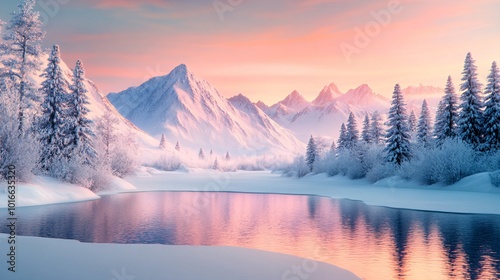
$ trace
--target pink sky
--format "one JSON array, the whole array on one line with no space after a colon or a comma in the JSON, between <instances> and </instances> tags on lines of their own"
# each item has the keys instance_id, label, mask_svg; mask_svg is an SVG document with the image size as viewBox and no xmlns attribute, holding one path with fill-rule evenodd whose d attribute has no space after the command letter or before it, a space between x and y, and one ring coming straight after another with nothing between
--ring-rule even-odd
<instances>
[{"instance_id":1,"label":"pink sky","mask_svg":"<svg viewBox=\"0 0 500 280\"><path fill-rule=\"evenodd\" d=\"M274 103L296 89L311 101L325 85L334 81L343 92L367 82L378 94L389 96L396 82L404 86L423 84L443 87L449 74L458 85L466 53L470 51L477 62L481 78L484 83L491 62L500 58L500 5L494 0L475 1L385 0L352 1L346 0L290 0L286 1L242 0L219 0L227 5L236 4L220 17L213 5L213 1L119 0L73 0L61 5L56 12L50 13L40 4L39 9L48 16L46 46L56 43L61 45L63 58L70 66L79 58L84 60L88 76L106 93L138 85L149 77L166 74L178 64L185 63L192 72L211 83L227 98L242 92L254 101L261 100L267 103ZM15 9L15 1L0 4L0 19L9 20L8 12ZM354 42L358 30L366 31L372 32L362 46ZM347 57L341 49L348 44L357 47L357 52ZM377 23L373 13L382 13L391 17L387 22Z\"/></svg>"}]
</instances>

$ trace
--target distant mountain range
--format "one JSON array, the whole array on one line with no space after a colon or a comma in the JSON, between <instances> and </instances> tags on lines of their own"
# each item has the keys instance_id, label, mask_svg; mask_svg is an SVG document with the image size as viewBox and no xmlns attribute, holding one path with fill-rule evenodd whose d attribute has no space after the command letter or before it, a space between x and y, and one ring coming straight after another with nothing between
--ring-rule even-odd
<instances>
[{"instance_id":1,"label":"distant mountain range","mask_svg":"<svg viewBox=\"0 0 500 280\"><path fill-rule=\"evenodd\" d=\"M390 99L377 94L366 84L361 85L355 89L351 89L343 94L333 82L323 88L319 94L313 101L309 102L298 92L294 91L281 101L273 105L269 106L260 101L255 104L275 121L284 127L290 129L303 142L307 141L310 135L321 136L337 140L341 124L346 121L350 112L353 112L357 118L358 124L358 128L361 129L361 123L366 114L370 115L377 110L384 117L390 106ZM403 91L408 104L409 113L413 109L418 116L423 99L428 99L429 103L431 107L435 106L445 90L436 87L420 85L416 87L407 87Z\"/></svg>"}]
</instances>

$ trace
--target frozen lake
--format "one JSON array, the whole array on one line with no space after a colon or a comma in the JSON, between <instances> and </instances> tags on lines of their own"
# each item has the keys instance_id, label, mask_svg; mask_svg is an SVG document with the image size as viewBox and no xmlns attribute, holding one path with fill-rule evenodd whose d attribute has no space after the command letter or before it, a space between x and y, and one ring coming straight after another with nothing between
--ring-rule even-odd
<instances>
[{"instance_id":1,"label":"frozen lake","mask_svg":"<svg viewBox=\"0 0 500 280\"><path fill-rule=\"evenodd\" d=\"M149 193L135 193L106 196L99 200L77 203L21 208L17 210L19 235L72 239L84 242L105 243L127 243L185 245L223 245L245 247L283 253L327 262L349 270L363 278L378 280L396 279L400 280L443 279L480 279L491 280L500 278L500 215L479 215L453 214L393 209L366 205L360 202L309 196L261 194L177 192L153 192ZM6 210L0 213L1 232L7 233Z\"/></svg>"}]
</instances>

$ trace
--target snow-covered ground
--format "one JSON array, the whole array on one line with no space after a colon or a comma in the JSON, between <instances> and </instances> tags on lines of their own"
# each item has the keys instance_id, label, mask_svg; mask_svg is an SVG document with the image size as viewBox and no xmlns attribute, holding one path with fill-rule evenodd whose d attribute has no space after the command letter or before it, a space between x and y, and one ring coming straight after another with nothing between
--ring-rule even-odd
<instances>
[{"instance_id":1,"label":"snow-covered ground","mask_svg":"<svg viewBox=\"0 0 500 280\"><path fill-rule=\"evenodd\" d=\"M26 183L16 182L16 206L31 206L61 203L99 199L100 197L88 189L86 188L59 181L49 177L34 177L31 183ZM0 208L6 208L8 201L6 190L6 182L4 181L0 183Z\"/></svg>"},{"instance_id":2,"label":"snow-covered ground","mask_svg":"<svg viewBox=\"0 0 500 280\"><path fill-rule=\"evenodd\" d=\"M439 185L425 186L403 180L396 177L388 178L373 184L365 180L351 180L342 176L328 177L324 174L307 176L301 179L283 177L279 174L273 174L268 171L259 171L217 172L212 170L190 169L186 172L163 172L152 168L142 167L134 176L130 176L123 180L115 177L109 190L97 194L104 195L125 192L160 191L213 191L265 193L318 195L341 199L359 200L370 205L419 210L465 213L500 214L500 189L491 184L489 173L481 173L465 178L452 186L443 186ZM67 184L63 184L47 178L41 178L35 183L18 185L17 206L27 206L95 199L99 197L86 189ZM5 208L7 204L7 195L0 192L0 208Z\"/></svg>"},{"instance_id":3,"label":"snow-covered ground","mask_svg":"<svg viewBox=\"0 0 500 280\"><path fill-rule=\"evenodd\" d=\"M7 270L8 263L2 261L0 268L0 279L21 280L44 279L56 279L87 280L91 279L136 280L175 279L182 280L203 279L207 280L234 279L259 279L263 280L288 279L300 279L321 280L328 279L351 280L360 279L350 272L325 263L303 259L292 256L250 249L230 247L184 246L119 244L88 244L70 240L51 239L32 237L17 237L16 243L18 248L16 252L17 260L15 273ZM0 240L1 252L6 252L7 235L0 233ZM304 276L308 278L295 278Z\"/></svg>"}]
</instances>

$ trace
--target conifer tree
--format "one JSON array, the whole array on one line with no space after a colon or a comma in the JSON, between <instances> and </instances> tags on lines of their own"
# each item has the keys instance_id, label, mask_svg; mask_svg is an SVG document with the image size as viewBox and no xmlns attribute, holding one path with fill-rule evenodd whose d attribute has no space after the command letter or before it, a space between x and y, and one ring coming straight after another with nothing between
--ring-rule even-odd
<instances>
[{"instance_id":1,"label":"conifer tree","mask_svg":"<svg viewBox=\"0 0 500 280\"><path fill-rule=\"evenodd\" d=\"M358 142L359 136L359 132L357 128L357 123L355 118L352 112L351 112L348 119L347 123L346 144L346 148L350 149L356 146Z\"/></svg>"},{"instance_id":2,"label":"conifer tree","mask_svg":"<svg viewBox=\"0 0 500 280\"><path fill-rule=\"evenodd\" d=\"M73 83L71 87L71 94L69 95L68 110L67 114L69 119L68 123L69 127L68 144L69 154L72 156L77 156L82 163L87 165L94 166L97 155L92 139L95 135L92 126L92 121L87 116L90 111L87 106L90 104L86 93L88 92L84 85L85 73L82 63L79 59L73 72Z\"/></svg>"},{"instance_id":3,"label":"conifer tree","mask_svg":"<svg viewBox=\"0 0 500 280\"><path fill-rule=\"evenodd\" d=\"M346 148L347 142L347 131L346 127L344 123L342 123L340 131L340 135L338 141L338 150L341 150Z\"/></svg>"},{"instance_id":4,"label":"conifer tree","mask_svg":"<svg viewBox=\"0 0 500 280\"><path fill-rule=\"evenodd\" d=\"M379 144L383 143L384 139L384 132L382 126L382 119L378 111L376 111L372 114L371 123L371 135L373 143L378 145Z\"/></svg>"},{"instance_id":5,"label":"conifer tree","mask_svg":"<svg viewBox=\"0 0 500 280\"><path fill-rule=\"evenodd\" d=\"M396 84L394 90L388 120L389 129L386 138L386 146L384 150L386 154L386 161L400 165L411 158L410 147L410 141L405 104L403 96L399 84Z\"/></svg>"},{"instance_id":6,"label":"conifer tree","mask_svg":"<svg viewBox=\"0 0 500 280\"><path fill-rule=\"evenodd\" d=\"M212 168L212 169L217 170L219 170L219 165L218 160L216 157Z\"/></svg>"},{"instance_id":7,"label":"conifer tree","mask_svg":"<svg viewBox=\"0 0 500 280\"><path fill-rule=\"evenodd\" d=\"M417 127L417 133L416 137L417 139L417 143L418 143L425 146L429 145L432 139L432 132L430 112L428 108L427 102L425 99L422 104L422 107L420 116L419 121Z\"/></svg>"},{"instance_id":8,"label":"conifer tree","mask_svg":"<svg viewBox=\"0 0 500 280\"><path fill-rule=\"evenodd\" d=\"M417 119L415 114L413 110L412 110L408 119L408 129L410 133L413 133L417 131Z\"/></svg>"},{"instance_id":9,"label":"conifer tree","mask_svg":"<svg viewBox=\"0 0 500 280\"><path fill-rule=\"evenodd\" d=\"M160 141L159 148L163 150L166 149L166 139L165 134L162 134Z\"/></svg>"},{"instance_id":10,"label":"conifer tree","mask_svg":"<svg viewBox=\"0 0 500 280\"><path fill-rule=\"evenodd\" d=\"M308 165L311 171L313 170L313 166L315 161L316 161L318 155L317 154L317 147L314 139L312 135L311 136L307 146L306 158L306 162Z\"/></svg>"},{"instance_id":11,"label":"conifer tree","mask_svg":"<svg viewBox=\"0 0 500 280\"><path fill-rule=\"evenodd\" d=\"M69 157L63 153L66 145L65 141L68 134L67 128L68 128L66 111L68 96L68 83L64 77L60 64L61 63L59 46L54 45L50 56L48 65L45 71L42 75L44 79L40 90L44 98L42 105L42 113L38 120L39 138L42 146L41 159L41 169L47 172L53 164Z\"/></svg>"},{"instance_id":12,"label":"conifer tree","mask_svg":"<svg viewBox=\"0 0 500 280\"><path fill-rule=\"evenodd\" d=\"M484 144L483 149L487 151L496 150L500 149L500 77L499 70L495 61L492 64L490 73L487 78L488 82L485 91L486 97L485 101L484 122Z\"/></svg>"},{"instance_id":13,"label":"conifer tree","mask_svg":"<svg viewBox=\"0 0 500 280\"><path fill-rule=\"evenodd\" d=\"M458 100L455 91L451 76L448 76L448 78L445 90L445 94L439 104L437 112L436 117L434 128L434 135L436 138L437 144L440 145L444 142L444 140L449 138L453 138L457 136L457 123L459 115L458 108Z\"/></svg>"},{"instance_id":14,"label":"conifer tree","mask_svg":"<svg viewBox=\"0 0 500 280\"><path fill-rule=\"evenodd\" d=\"M340 127L340 131L339 140L337 141L338 145L337 148L339 151L346 148L347 136L347 130L344 123L342 123L342 125Z\"/></svg>"},{"instance_id":15,"label":"conifer tree","mask_svg":"<svg viewBox=\"0 0 500 280\"><path fill-rule=\"evenodd\" d=\"M482 141L483 123L483 119L481 93L481 85L477 77L477 68L475 65L475 61L472 57L470 51L467 55L465 60L461 87L460 88L462 92L461 97L462 102L460 106L460 110L458 122L458 135L462 140L476 148L478 148Z\"/></svg>"},{"instance_id":16,"label":"conifer tree","mask_svg":"<svg viewBox=\"0 0 500 280\"><path fill-rule=\"evenodd\" d=\"M330 147L330 153L334 155L336 151L336 144L334 140L333 140Z\"/></svg>"},{"instance_id":17,"label":"conifer tree","mask_svg":"<svg viewBox=\"0 0 500 280\"><path fill-rule=\"evenodd\" d=\"M362 135L362 141L367 144L371 144L373 140L372 138L371 131L370 120L368 114L366 114L365 117L363 124Z\"/></svg>"},{"instance_id":18,"label":"conifer tree","mask_svg":"<svg viewBox=\"0 0 500 280\"><path fill-rule=\"evenodd\" d=\"M200 148L199 153L199 159L203 160L204 158L205 160L205 155L202 148Z\"/></svg>"},{"instance_id":19,"label":"conifer tree","mask_svg":"<svg viewBox=\"0 0 500 280\"><path fill-rule=\"evenodd\" d=\"M19 10L12 13L12 18L6 27L6 31L2 38L4 42L0 42L0 61L6 71L0 75L7 77L14 83L13 88L17 91L18 99L18 113L19 131L21 135L25 130L26 112L33 109L35 103L39 101L38 90L32 81L28 77L35 74L41 69L42 63L40 58L42 54L40 43L43 39L45 34L41 31L42 23L38 12L34 10L35 4L35 0L23 0L18 6Z\"/></svg>"},{"instance_id":20,"label":"conifer tree","mask_svg":"<svg viewBox=\"0 0 500 280\"><path fill-rule=\"evenodd\" d=\"M177 141L175 148L176 151L180 151L181 148L180 147L179 141Z\"/></svg>"}]
</instances>

